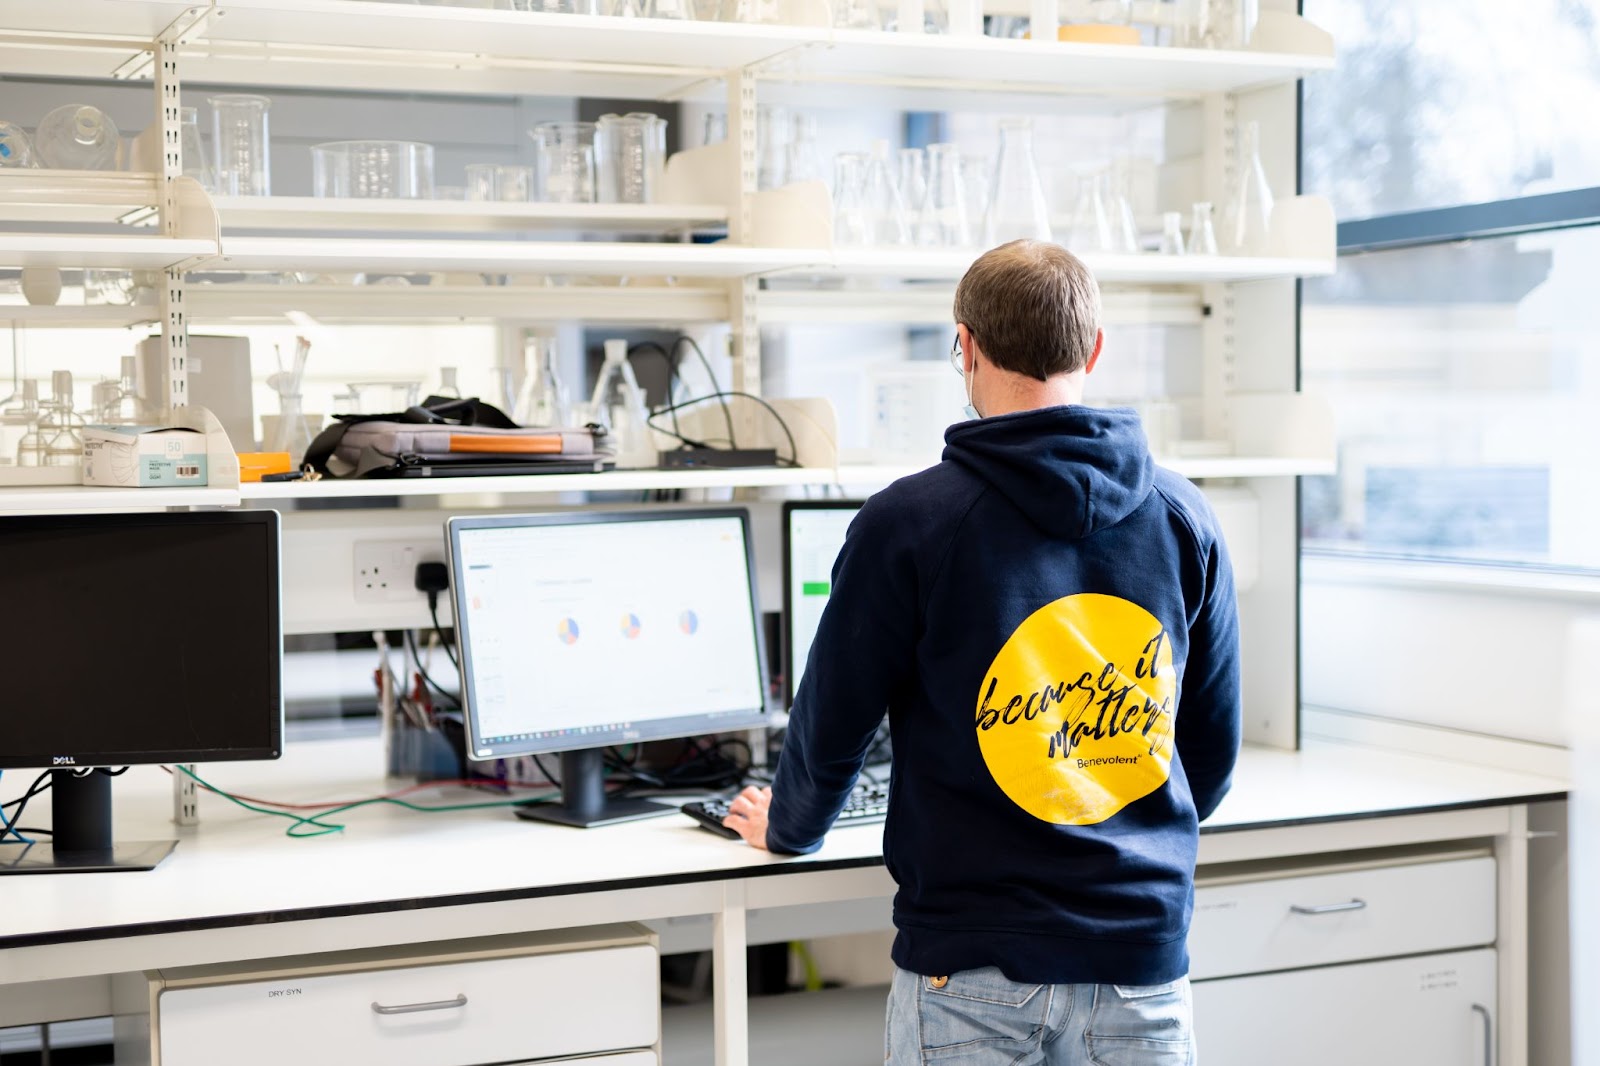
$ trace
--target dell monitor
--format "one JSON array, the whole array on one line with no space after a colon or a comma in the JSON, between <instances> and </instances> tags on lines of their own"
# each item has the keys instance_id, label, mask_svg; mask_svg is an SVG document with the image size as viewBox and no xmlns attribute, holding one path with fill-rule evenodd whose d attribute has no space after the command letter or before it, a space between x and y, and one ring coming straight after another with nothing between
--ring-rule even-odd
<instances>
[{"instance_id":1,"label":"dell monitor","mask_svg":"<svg viewBox=\"0 0 1600 1066\"><path fill-rule=\"evenodd\" d=\"M273 511L0 516L0 546L6 601L0 639L7 709L0 717L0 769L51 769L52 837L24 842L11 833L0 846L0 872L64 872L151 868L170 852L176 841L119 844L112 841L110 768L130 765L276 759L282 746L279 518Z\"/></svg>"},{"instance_id":2,"label":"dell monitor","mask_svg":"<svg viewBox=\"0 0 1600 1066\"><path fill-rule=\"evenodd\" d=\"M860 501L790 501L783 504L782 525L783 548L785 687L786 705L791 707L823 612L831 593L833 568L849 526L862 505Z\"/></svg>"},{"instance_id":3,"label":"dell monitor","mask_svg":"<svg viewBox=\"0 0 1600 1066\"><path fill-rule=\"evenodd\" d=\"M627 513L580 512L451 518L448 528L453 600L461 660L469 757L479 761L560 752L562 804L517 807L519 817L585 827L673 812L677 806L605 795L602 773L604 747L748 728L764 721L764 679L747 513L734 509Z\"/></svg>"}]
</instances>

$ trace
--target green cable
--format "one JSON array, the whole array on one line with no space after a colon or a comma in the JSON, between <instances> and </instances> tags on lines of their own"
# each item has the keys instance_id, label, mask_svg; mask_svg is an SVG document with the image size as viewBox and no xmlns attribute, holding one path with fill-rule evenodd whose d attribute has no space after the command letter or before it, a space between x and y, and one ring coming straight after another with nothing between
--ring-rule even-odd
<instances>
[{"instance_id":1,"label":"green cable","mask_svg":"<svg viewBox=\"0 0 1600 1066\"><path fill-rule=\"evenodd\" d=\"M209 783L188 768L180 765L176 768L208 790L249 811L287 819L293 823L284 830L287 836L297 839L309 838L341 832L345 829L344 825L324 822L319 820L332 815L372 805L387 804L422 813L448 812L513 806L553 798L557 793L547 793L522 797L518 799L432 806L425 806L394 797L378 797L330 807L310 815L301 815L260 806L241 799ZM305 827L314 827L306 832Z\"/></svg>"},{"instance_id":2,"label":"green cable","mask_svg":"<svg viewBox=\"0 0 1600 1066\"><path fill-rule=\"evenodd\" d=\"M808 992L820 991L825 986L814 957L806 941L791 941L789 945L790 949L798 958L802 965L804 973L804 990Z\"/></svg>"}]
</instances>

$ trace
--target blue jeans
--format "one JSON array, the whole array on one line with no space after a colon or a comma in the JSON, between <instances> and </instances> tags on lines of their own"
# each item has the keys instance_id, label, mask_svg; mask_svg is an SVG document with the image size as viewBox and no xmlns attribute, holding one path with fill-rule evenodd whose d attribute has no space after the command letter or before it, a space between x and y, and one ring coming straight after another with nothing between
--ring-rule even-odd
<instances>
[{"instance_id":1,"label":"blue jeans","mask_svg":"<svg viewBox=\"0 0 1600 1066\"><path fill-rule=\"evenodd\" d=\"M1104 984L1044 985L1013 982L992 966L938 977L921 976L897 969L890 994L886 1024L885 1059L887 1066L1190 1066L1196 1062L1191 1022L1192 1008L1188 978L1162 985L1133 987Z\"/></svg>"}]
</instances>

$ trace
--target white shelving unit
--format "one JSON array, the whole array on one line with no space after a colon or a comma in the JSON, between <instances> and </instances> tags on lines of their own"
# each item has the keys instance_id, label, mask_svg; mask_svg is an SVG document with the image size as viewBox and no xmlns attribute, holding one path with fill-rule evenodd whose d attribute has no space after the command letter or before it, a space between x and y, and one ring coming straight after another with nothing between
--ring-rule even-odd
<instances>
[{"instance_id":1,"label":"white shelving unit","mask_svg":"<svg viewBox=\"0 0 1600 1066\"><path fill-rule=\"evenodd\" d=\"M639 236L673 236L726 227L729 209L722 205L500 203L423 200L345 199L277 196L271 197L219 197L214 200L225 232L249 230L286 231L380 231L514 234L549 234L618 233Z\"/></svg>"}]
</instances>

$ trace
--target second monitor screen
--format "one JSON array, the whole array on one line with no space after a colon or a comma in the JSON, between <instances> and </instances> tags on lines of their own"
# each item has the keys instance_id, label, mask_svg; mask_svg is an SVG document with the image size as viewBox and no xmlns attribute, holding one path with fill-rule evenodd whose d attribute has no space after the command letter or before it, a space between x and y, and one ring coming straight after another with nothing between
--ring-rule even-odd
<instances>
[{"instance_id":1,"label":"second monitor screen","mask_svg":"<svg viewBox=\"0 0 1600 1066\"><path fill-rule=\"evenodd\" d=\"M480 759L528 752L564 750L714 730L715 717L748 717L762 708L763 685L743 520L734 515L697 518L488 526L458 530L456 562L467 660L464 664L473 716L473 754Z\"/></svg>"}]
</instances>

